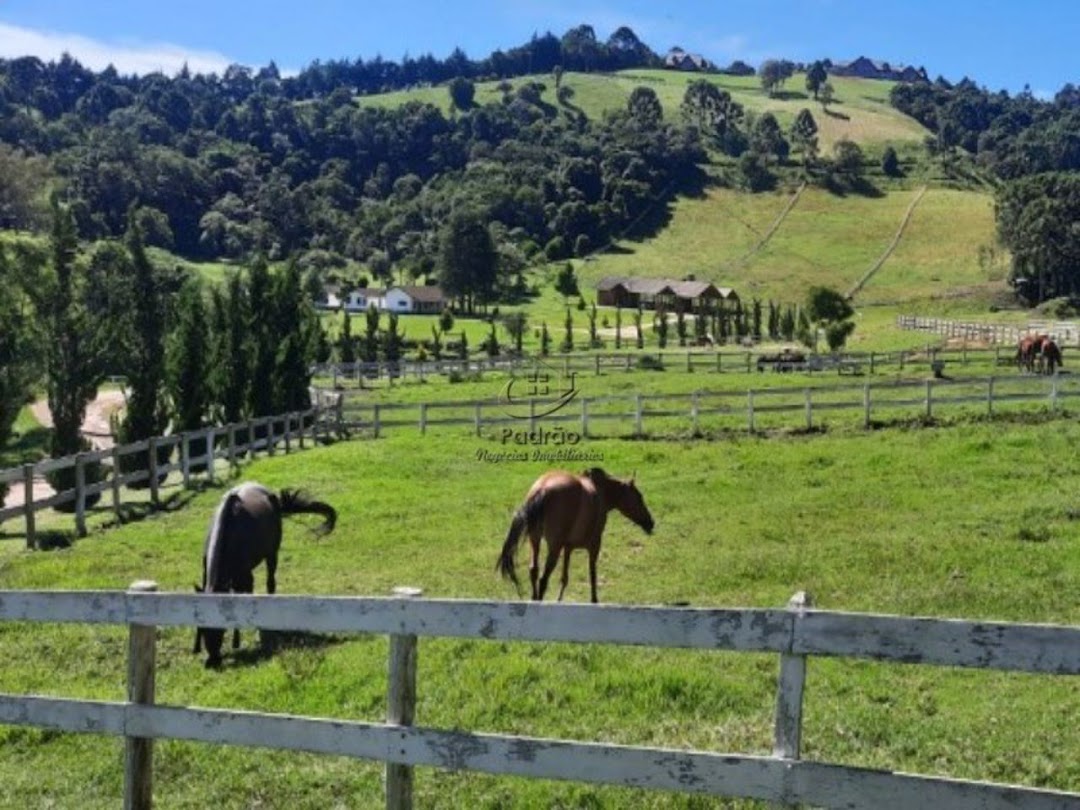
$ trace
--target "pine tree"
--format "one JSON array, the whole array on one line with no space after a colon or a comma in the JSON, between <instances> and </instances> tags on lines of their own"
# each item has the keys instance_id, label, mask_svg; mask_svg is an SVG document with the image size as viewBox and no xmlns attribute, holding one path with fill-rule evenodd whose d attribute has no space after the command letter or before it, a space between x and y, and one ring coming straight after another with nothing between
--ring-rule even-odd
<instances>
[{"instance_id":1,"label":"pine tree","mask_svg":"<svg viewBox=\"0 0 1080 810\"><path fill-rule=\"evenodd\" d=\"M356 351L355 342L352 334L351 313L345 310L342 328L338 340L338 357L340 362L344 364L350 364L356 362ZM438 354L436 349L436 359Z\"/></svg>"},{"instance_id":2,"label":"pine tree","mask_svg":"<svg viewBox=\"0 0 1080 810\"><path fill-rule=\"evenodd\" d=\"M616 319L615 348L620 350L622 345L621 334L622 319L621 316L621 307L616 307Z\"/></svg>"},{"instance_id":3,"label":"pine tree","mask_svg":"<svg viewBox=\"0 0 1080 810\"><path fill-rule=\"evenodd\" d=\"M145 252L141 229L133 216L129 216L126 244L131 263L133 316L129 347L131 367L127 374L128 384L126 413L118 429L117 441L122 444L133 443L164 434L168 421L167 407L164 398L164 352L165 308L160 280ZM150 469L146 453L122 455L122 467L125 472Z\"/></svg>"},{"instance_id":4,"label":"pine tree","mask_svg":"<svg viewBox=\"0 0 1080 810\"><path fill-rule=\"evenodd\" d=\"M299 264L294 259L277 278L274 288L274 309L277 314L275 329L279 343L274 359L273 390L274 415L306 411L310 406L311 367L316 343L317 320L310 302L304 294Z\"/></svg>"},{"instance_id":5,"label":"pine tree","mask_svg":"<svg viewBox=\"0 0 1080 810\"><path fill-rule=\"evenodd\" d=\"M362 360L366 363L374 363L378 361L379 331L380 313L373 302L366 311L365 332L363 343Z\"/></svg>"},{"instance_id":6,"label":"pine tree","mask_svg":"<svg viewBox=\"0 0 1080 810\"><path fill-rule=\"evenodd\" d=\"M210 391L207 378L208 366L208 334L207 321L201 286L196 277L192 278L182 287L177 305L176 324L167 342L166 365L167 386L172 403L174 429L178 432L194 431L204 426L210 403ZM198 458L205 456L206 448L204 440L191 442L189 448L191 457ZM190 468L196 470L203 469L205 465L197 463Z\"/></svg>"},{"instance_id":7,"label":"pine tree","mask_svg":"<svg viewBox=\"0 0 1080 810\"><path fill-rule=\"evenodd\" d=\"M565 353L570 353L573 349L573 320L570 308L567 306L566 311L564 339L560 350Z\"/></svg>"},{"instance_id":8,"label":"pine tree","mask_svg":"<svg viewBox=\"0 0 1080 810\"><path fill-rule=\"evenodd\" d=\"M549 331L546 322L542 322L541 339L541 356L548 356L550 353L550 348L552 339Z\"/></svg>"},{"instance_id":9,"label":"pine tree","mask_svg":"<svg viewBox=\"0 0 1080 810\"><path fill-rule=\"evenodd\" d=\"M248 414L255 418L273 415L274 405L274 376L278 345L278 335L275 328L277 322L276 303L272 287L272 280L265 257L258 256L249 268L248 283L248 332L252 347L252 378L248 393Z\"/></svg>"}]
</instances>

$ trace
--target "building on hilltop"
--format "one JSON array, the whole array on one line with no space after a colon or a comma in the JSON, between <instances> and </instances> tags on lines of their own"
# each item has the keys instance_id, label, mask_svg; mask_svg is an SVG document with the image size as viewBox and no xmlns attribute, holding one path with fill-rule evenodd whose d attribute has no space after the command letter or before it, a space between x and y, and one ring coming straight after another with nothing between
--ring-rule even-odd
<instances>
[{"instance_id":1,"label":"building on hilltop","mask_svg":"<svg viewBox=\"0 0 1080 810\"><path fill-rule=\"evenodd\" d=\"M863 55L849 62L841 62L833 63L828 69L829 74L835 76L911 82L929 81L925 68L915 68L911 66L899 65L891 65L888 61L873 60Z\"/></svg>"},{"instance_id":2,"label":"building on hilltop","mask_svg":"<svg viewBox=\"0 0 1080 810\"><path fill-rule=\"evenodd\" d=\"M716 70L715 65L703 56L699 54L688 53L676 46L672 48L664 58L664 68L695 72L707 72Z\"/></svg>"}]
</instances>

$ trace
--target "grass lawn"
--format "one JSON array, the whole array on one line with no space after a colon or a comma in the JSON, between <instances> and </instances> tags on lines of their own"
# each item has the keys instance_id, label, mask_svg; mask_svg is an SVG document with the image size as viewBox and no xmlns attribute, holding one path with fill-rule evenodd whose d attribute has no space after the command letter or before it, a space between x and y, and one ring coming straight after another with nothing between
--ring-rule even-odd
<instances>
[{"instance_id":1,"label":"grass lawn","mask_svg":"<svg viewBox=\"0 0 1080 810\"><path fill-rule=\"evenodd\" d=\"M966 424L957 427L697 442L594 440L587 443L614 475L635 471L658 527L650 539L618 515L609 523L599 567L601 600L607 603L778 606L803 588L825 609L1080 624L1080 524L1076 523L1080 423L1060 420L1041 424ZM428 597L515 598L492 569L512 512L544 464L478 462L477 450L499 448L493 440L450 434L421 437L411 432L376 441L355 441L254 463L242 475L275 487L303 485L340 509L339 530L324 540L313 539L299 521L288 523L278 578L281 593L385 594L396 585L418 585ZM692 653L566 645L423 639L420 644L418 725L763 754L770 751L776 656ZM803 755L828 761L1080 790L1080 692L1072 679L818 659L810 661ZM247 652L230 658L223 672L208 672L190 652L191 630L159 630L158 696L163 703L229 707L378 721L385 711L386 638L324 638L263 658ZM203 807L209 794L224 808L381 807L381 766L338 759L166 742L156 746L156 805L164 807ZM188 591L197 577L203 534L221 491L198 492L186 507L81 540L68 549L46 553L6 549L0 565L1 588L123 588L137 578L154 578L165 591ZM121 741L1 727L0 806L115 807L122 789ZM126 636L118 628L7 624L0 627L0 681L7 692L122 699ZM418 807L703 807L701 800L673 795L419 770L416 787ZM584 561L575 557L567 599L588 599Z\"/></svg>"}]
</instances>

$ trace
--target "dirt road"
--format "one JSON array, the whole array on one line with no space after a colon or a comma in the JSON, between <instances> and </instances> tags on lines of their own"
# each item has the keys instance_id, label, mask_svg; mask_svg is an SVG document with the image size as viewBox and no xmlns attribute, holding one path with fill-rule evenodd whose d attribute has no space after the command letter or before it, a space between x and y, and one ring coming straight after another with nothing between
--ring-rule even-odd
<instances>
[{"instance_id":1,"label":"dirt road","mask_svg":"<svg viewBox=\"0 0 1080 810\"><path fill-rule=\"evenodd\" d=\"M113 446L114 440L110 427L110 416L122 408L125 402L124 391L111 389L99 392L97 397L88 404L82 427L82 433L96 449L106 449ZM37 400L31 406L31 411L37 421L45 427L52 427L52 419L46 400ZM13 484L4 501L4 508L23 505L25 499L25 488L17 484ZM35 500L47 498L53 494L53 490L43 477L35 477L33 488Z\"/></svg>"}]
</instances>

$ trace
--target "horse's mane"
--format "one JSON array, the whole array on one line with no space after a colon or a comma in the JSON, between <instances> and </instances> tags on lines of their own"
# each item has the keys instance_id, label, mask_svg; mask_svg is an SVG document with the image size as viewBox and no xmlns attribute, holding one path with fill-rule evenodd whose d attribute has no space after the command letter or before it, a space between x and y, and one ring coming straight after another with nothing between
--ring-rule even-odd
<instances>
[{"instance_id":1,"label":"horse's mane","mask_svg":"<svg viewBox=\"0 0 1080 810\"><path fill-rule=\"evenodd\" d=\"M583 475L591 479L595 483L600 484L611 480L611 477L602 468L594 467L584 471Z\"/></svg>"}]
</instances>

